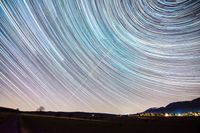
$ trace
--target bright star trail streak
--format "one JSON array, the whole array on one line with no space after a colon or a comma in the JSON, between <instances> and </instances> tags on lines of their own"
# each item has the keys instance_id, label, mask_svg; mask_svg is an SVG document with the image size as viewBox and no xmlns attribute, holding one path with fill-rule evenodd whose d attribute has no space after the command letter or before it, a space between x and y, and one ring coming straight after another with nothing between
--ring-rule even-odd
<instances>
[{"instance_id":1,"label":"bright star trail streak","mask_svg":"<svg viewBox=\"0 0 200 133\"><path fill-rule=\"evenodd\" d=\"M47 110L104 112L113 113L134 113L143 111L150 107L154 107L163 106L171 102L183 100L189 100L200 97L200 0L0 0L0 106L18 108L21 110L35 110L40 106L44 106Z\"/></svg>"}]
</instances>

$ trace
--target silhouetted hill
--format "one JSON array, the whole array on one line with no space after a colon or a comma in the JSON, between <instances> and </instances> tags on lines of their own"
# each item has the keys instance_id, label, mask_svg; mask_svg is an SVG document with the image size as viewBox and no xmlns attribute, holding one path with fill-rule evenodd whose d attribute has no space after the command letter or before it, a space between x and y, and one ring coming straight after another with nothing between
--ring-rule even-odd
<instances>
[{"instance_id":1,"label":"silhouetted hill","mask_svg":"<svg viewBox=\"0 0 200 133\"><path fill-rule=\"evenodd\" d=\"M179 113L194 112L200 112L200 98L198 98L191 101L188 101L176 102L168 104L166 107L155 108L151 108L146 110L145 113Z\"/></svg>"},{"instance_id":2,"label":"silhouetted hill","mask_svg":"<svg viewBox=\"0 0 200 133\"><path fill-rule=\"evenodd\" d=\"M4 107L0 107L0 112L19 112L19 110L17 109L13 109Z\"/></svg>"},{"instance_id":3,"label":"silhouetted hill","mask_svg":"<svg viewBox=\"0 0 200 133\"><path fill-rule=\"evenodd\" d=\"M0 112L16 112L35 115L51 116L60 117L69 117L76 118L91 119L109 119L114 118L119 116L120 115L110 114L104 113L100 113L84 112L60 112L44 111L20 111L17 109L13 109L4 107L0 107ZM126 116L125 114L124 116Z\"/></svg>"}]
</instances>

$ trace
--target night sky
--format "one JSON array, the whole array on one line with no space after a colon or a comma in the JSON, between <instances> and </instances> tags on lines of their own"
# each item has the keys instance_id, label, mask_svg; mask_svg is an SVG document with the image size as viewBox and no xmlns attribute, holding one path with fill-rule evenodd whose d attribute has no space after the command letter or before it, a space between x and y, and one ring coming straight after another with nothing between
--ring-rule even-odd
<instances>
[{"instance_id":1,"label":"night sky","mask_svg":"<svg viewBox=\"0 0 200 133\"><path fill-rule=\"evenodd\" d=\"M83 111L96 112L119 113L134 113L143 111L150 107L155 107L164 106L171 102L194 99L200 96L200 0L0 0L0 106L15 108L22 110L35 110L40 106L44 106L46 110L57 111Z\"/></svg>"}]
</instances>

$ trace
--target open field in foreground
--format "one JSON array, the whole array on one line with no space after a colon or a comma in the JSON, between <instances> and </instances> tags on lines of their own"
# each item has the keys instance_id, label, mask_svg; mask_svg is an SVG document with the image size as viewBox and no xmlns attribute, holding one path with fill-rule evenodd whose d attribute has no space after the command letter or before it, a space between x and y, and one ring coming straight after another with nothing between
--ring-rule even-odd
<instances>
[{"instance_id":1,"label":"open field in foreground","mask_svg":"<svg viewBox=\"0 0 200 133\"><path fill-rule=\"evenodd\" d=\"M100 118L78 118L68 117L54 116L42 115L27 113L16 113L0 112L0 133L200 133L200 117L171 117L165 118L167 117L139 117L131 116L127 117L127 116L110 117L102 119Z\"/></svg>"}]
</instances>

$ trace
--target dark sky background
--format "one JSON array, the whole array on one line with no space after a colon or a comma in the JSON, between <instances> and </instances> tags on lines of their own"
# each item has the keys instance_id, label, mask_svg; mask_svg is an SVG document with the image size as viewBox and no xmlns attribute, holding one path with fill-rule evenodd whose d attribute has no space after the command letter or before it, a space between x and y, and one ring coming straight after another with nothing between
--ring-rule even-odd
<instances>
[{"instance_id":1,"label":"dark sky background","mask_svg":"<svg viewBox=\"0 0 200 133\"><path fill-rule=\"evenodd\" d=\"M58 111L82 111L116 113L134 113L143 111L150 107L164 106L169 103L176 101L189 100L200 97L200 0L0 0L0 106L18 108L21 110L35 110L40 106L44 106L47 110Z\"/></svg>"}]
</instances>

